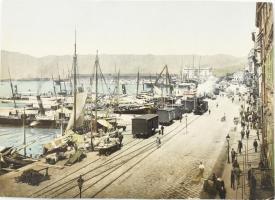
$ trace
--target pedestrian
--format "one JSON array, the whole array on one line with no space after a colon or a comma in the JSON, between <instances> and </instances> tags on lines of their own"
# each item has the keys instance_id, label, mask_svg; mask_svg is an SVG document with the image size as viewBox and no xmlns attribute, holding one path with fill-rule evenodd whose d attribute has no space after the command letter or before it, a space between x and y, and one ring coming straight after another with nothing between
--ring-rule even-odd
<instances>
[{"instance_id":1,"label":"pedestrian","mask_svg":"<svg viewBox=\"0 0 275 200\"><path fill-rule=\"evenodd\" d=\"M199 177L203 177L204 169L205 168L202 162L200 162L199 169Z\"/></svg>"},{"instance_id":2,"label":"pedestrian","mask_svg":"<svg viewBox=\"0 0 275 200\"><path fill-rule=\"evenodd\" d=\"M231 187L234 191L235 189L235 174L233 170L231 170Z\"/></svg>"},{"instance_id":3,"label":"pedestrian","mask_svg":"<svg viewBox=\"0 0 275 200\"><path fill-rule=\"evenodd\" d=\"M209 116L211 112L211 111L209 108Z\"/></svg>"},{"instance_id":4,"label":"pedestrian","mask_svg":"<svg viewBox=\"0 0 275 200\"><path fill-rule=\"evenodd\" d=\"M164 128L162 124L161 126L161 134L162 136L164 132Z\"/></svg>"},{"instance_id":5,"label":"pedestrian","mask_svg":"<svg viewBox=\"0 0 275 200\"><path fill-rule=\"evenodd\" d=\"M244 127L241 132L241 139L244 139L245 132L244 129Z\"/></svg>"},{"instance_id":6,"label":"pedestrian","mask_svg":"<svg viewBox=\"0 0 275 200\"><path fill-rule=\"evenodd\" d=\"M245 127L245 123L243 119L241 121L241 125L244 130Z\"/></svg>"},{"instance_id":7,"label":"pedestrian","mask_svg":"<svg viewBox=\"0 0 275 200\"><path fill-rule=\"evenodd\" d=\"M157 136L156 139L157 148L159 148L161 144L161 140L159 136Z\"/></svg>"},{"instance_id":8,"label":"pedestrian","mask_svg":"<svg viewBox=\"0 0 275 200\"><path fill-rule=\"evenodd\" d=\"M221 199L226 199L226 191L225 187L221 187L221 189L219 191L219 195Z\"/></svg>"},{"instance_id":9,"label":"pedestrian","mask_svg":"<svg viewBox=\"0 0 275 200\"><path fill-rule=\"evenodd\" d=\"M248 172L248 176L247 177L249 185L249 187L251 183L252 171L251 164L248 164L248 169L249 167Z\"/></svg>"},{"instance_id":10,"label":"pedestrian","mask_svg":"<svg viewBox=\"0 0 275 200\"><path fill-rule=\"evenodd\" d=\"M240 179L241 171L239 167L235 167L234 170L235 176L237 181L237 185L240 185Z\"/></svg>"},{"instance_id":11,"label":"pedestrian","mask_svg":"<svg viewBox=\"0 0 275 200\"><path fill-rule=\"evenodd\" d=\"M233 168L238 167L238 162L236 158L232 163Z\"/></svg>"},{"instance_id":12,"label":"pedestrian","mask_svg":"<svg viewBox=\"0 0 275 200\"><path fill-rule=\"evenodd\" d=\"M255 151L256 153L257 151L258 144L256 138L253 143L253 144Z\"/></svg>"},{"instance_id":13,"label":"pedestrian","mask_svg":"<svg viewBox=\"0 0 275 200\"><path fill-rule=\"evenodd\" d=\"M249 138L250 130L248 128L246 131L246 135L247 139Z\"/></svg>"},{"instance_id":14,"label":"pedestrian","mask_svg":"<svg viewBox=\"0 0 275 200\"><path fill-rule=\"evenodd\" d=\"M122 146L122 144L123 136L121 132L118 136L120 145L121 148Z\"/></svg>"},{"instance_id":15,"label":"pedestrian","mask_svg":"<svg viewBox=\"0 0 275 200\"><path fill-rule=\"evenodd\" d=\"M254 175L252 175L251 180L250 194L250 198L248 198L253 200L257 198L255 198L256 182L256 179Z\"/></svg>"},{"instance_id":16,"label":"pedestrian","mask_svg":"<svg viewBox=\"0 0 275 200\"><path fill-rule=\"evenodd\" d=\"M213 173L212 176L212 180L214 184L215 185L217 181L217 178L215 173Z\"/></svg>"},{"instance_id":17,"label":"pedestrian","mask_svg":"<svg viewBox=\"0 0 275 200\"><path fill-rule=\"evenodd\" d=\"M182 114L179 119L181 124L182 121Z\"/></svg>"},{"instance_id":18,"label":"pedestrian","mask_svg":"<svg viewBox=\"0 0 275 200\"><path fill-rule=\"evenodd\" d=\"M259 129L257 129L256 133L258 140L260 140L259 135Z\"/></svg>"},{"instance_id":19,"label":"pedestrian","mask_svg":"<svg viewBox=\"0 0 275 200\"><path fill-rule=\"evenodd\" d=\"M232 148L231 153L232 163L235 159L236 153L234 149L235 148Z\"/></svg>"},{"instance_id":20,"label":"pedestrian","mask_svg":"<svg viewBox=\"0 0 275 200\"><path fill-rule=\"evenodd\" d=\"M218 102L216 105L216 108L218 108Z\"/></svg>"},{"instance_id":21,"label":"pedestrian","mask_svg":"<svg viewBox=\"0 0 275 200\"><path fill-rule=\"evenodd\" d=\"M241 141L239 139L238 146L238 151L240 155L242 150L243 145Z\"/></svg>"}]
</instances>

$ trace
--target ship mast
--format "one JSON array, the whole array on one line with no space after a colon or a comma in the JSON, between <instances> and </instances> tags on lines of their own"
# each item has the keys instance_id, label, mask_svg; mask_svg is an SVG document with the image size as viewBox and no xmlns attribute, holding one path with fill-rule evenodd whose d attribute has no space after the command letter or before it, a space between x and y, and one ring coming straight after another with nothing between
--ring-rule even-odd
<instances>
[{"instance_id":1,"label":"ship mast","mask_svg":"<svg viewBox=\"0 0 275 200\"><path fill-rule=\"evenodd\" d=\"M10 73L9 66L8 69L10 83L12 94L12 95L14 103L14 108L18 108L17 107L15 100L15 97L13 89L13 86Z\"/></svg>"},{"instance_id":2,"label":"ship mast","mask_svg":"<svg viewBox=\"0 0 275 200\"><path fill-rule=\"evenodd\" d=\"M76 29L75 32L75 37L74 52L73 62L74 78L74 123L73 127L75 130L76 126L76 103L77 87L76 73L77 61L76 46Z\"/></svg>"},{"instance_id":3,"label":"ship mast","mask_svg":"<svg viewBox=\"0 0 275 200\"><path fill-rule=\"evenodd\" d=\"M98 97L98 67L99 63L98 54L98 50L97 50L95 62L95 74L96 78L95 76L96 82L96 86L95 91L96 89L95 104L95 130L97 133L97 111L98 103L97 105Z\"/></svg>"},{"instance_id":4,"label":"ship mast","mask_svg":"<svg viewBox=\"0 0 275 200\"><path fill-rule=\"evenodd\" d=\"M137 87L136 98L138 96L139 86L139 78L140 80L139 68L138 68L137 81Z\"/></svg>"}]
</instances>

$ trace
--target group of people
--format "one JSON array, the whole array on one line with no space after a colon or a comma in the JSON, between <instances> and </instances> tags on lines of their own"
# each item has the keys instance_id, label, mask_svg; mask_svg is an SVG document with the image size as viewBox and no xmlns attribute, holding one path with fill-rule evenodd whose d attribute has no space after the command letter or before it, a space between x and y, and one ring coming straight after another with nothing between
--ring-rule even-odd
<instances>
[{"instance_id":1,"label":"group of people","mask_svg":"<svg viewBox=\"0 0 275 200\"><path fill-rule=\"evenodd\" d=\"M247 107L246 111L245 109L242 105L241 107L242 111L240 112L241 122L241 126L242 128L240 134L242 139L238 140L237 149L237 153L234 148L231 149L231 153L232 167L230 177L231 188L234 190L239 188L240 183L240 179L242 172L239 165L237 157L237 154L241 155L242 154L243 142L242 142L245 136L246 136L247 141L248 140L250 136L250 132L252 129L256 129L257 140L256 138L255 140L254 138L253 145L255 152L257 152L259 144L258 145L257 138L259 141L260 140L259 135L259 119L256 113L250 110L250 107ZM255 177L252 177L251 169L251 165L249 165L250 170L248 170L248 179L250 188L250 192L254 193L253 192L255 189L255 179L256 181Z\"/></svg>"},{"instance_id":2,"label":"group of people","mask_svg":"<svg viewBox=\"0 0 275 200\"><path fill-rule=\"evenodd\" d=\"M218 178L214 172L212 175L212 179L214 186L218 192L220 198L222 199L226 199L226 190L224 181L219 177Z\"/></svg>"}]
</instances>

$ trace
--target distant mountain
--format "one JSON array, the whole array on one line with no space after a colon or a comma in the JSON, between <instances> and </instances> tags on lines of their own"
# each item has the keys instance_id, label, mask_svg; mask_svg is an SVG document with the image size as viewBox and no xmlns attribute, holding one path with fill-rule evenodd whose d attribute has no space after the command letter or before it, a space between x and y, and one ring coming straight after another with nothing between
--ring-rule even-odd
<instances>
[{"instance_id":1,"label":"distant mountain","mask_svg":"<svg viewBox=\"0 0 275 200\"><path fill-rule=\"evenodd\" d=\"M30 78L50 78L52 75L57 78L59 72L61 76L65 76L72 67L72 55L53 56L55 55L40 57L35 57L24 54L2 50L1 53L1 58L0 79L8 79L8 66L13 79ZM181 67L193 66L193 55L126 55L128 54L120 55L111 55L103 54L99 56L101 68L103 73L113 73L119 69L122 74L137 73L139 67L141 73L149 73L154 74L159 73L165 64L168 65L170 73L180 73ZM217 54L215 55L194 55L194 66L196 67L200 66L211 67L216 71L224 73L228 71L237 70L244 67L248 60L244 57L236 57L229 55ZM93 70L95 55L78 55L78 68L80 74L89 74L93 72Z\"/></svg>"}]
</instances>

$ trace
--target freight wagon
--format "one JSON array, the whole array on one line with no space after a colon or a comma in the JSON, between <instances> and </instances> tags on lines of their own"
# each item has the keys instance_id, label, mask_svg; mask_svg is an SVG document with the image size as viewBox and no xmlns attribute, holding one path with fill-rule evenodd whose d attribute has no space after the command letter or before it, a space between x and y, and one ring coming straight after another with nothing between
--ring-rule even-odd
<instances>
[{"instance_id":1,"label":"freight wagon","mask_svg":"<svg viewBox=\"0 0 275 200\"><path fill-rule=\"evenodd\" d=\"M181 118L182 118L182 114L184 113L184 109L183 105L179 104L175 104L171 105L167 105L168 108L174 108L175 110L175 119L178 120Z\"/></svg>"},{"instance_id":2,"label":"freight wagon","mask_svg":"<svg viewBox=\"0 0 275 200\"><path fill-rule=\"evenodd\" d=\"M159 123L164 125L168 125L171 124L176 117L175 110L174 108L162 108L164 109L159 109L157 110L157 114L159 117Z\"/></svg>"},{"instance_id":3,"label":"freight wagon","mask_svg":"<svg viewBox=\"0 0 275 200\"><path fill-rule=\"evenodd\" d=\"M197 105L197 101L193 99L195 98L190 99L189 98L186 100L182 100L181 102L184 108L184 112L186 113L190 113L193 112L193 111L196 107Z\"/></svg>"},{"instance_id":4,"label":"freight wagon","mask_svg":"<svg viewBox=\"0 0 275 200\"><path fill-rule=\"evenodd\" d=\"M159 119L158 115L154 114L146 114L141 116L133 118L132 121L132 133L134 137L148 137L154 134L159 125Z\"/></svg>"}]
</instances>

